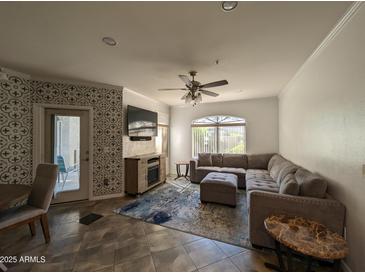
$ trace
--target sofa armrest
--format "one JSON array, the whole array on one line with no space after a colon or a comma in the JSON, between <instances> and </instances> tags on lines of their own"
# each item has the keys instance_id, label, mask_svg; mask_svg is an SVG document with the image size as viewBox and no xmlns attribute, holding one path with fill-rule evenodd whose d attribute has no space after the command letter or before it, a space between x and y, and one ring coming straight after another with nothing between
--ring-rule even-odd
<instances>
[{"instance_id":1,"label":"sofa armrest","mask_svg":"<svg viewBox=\"0 0 365 274\"><path fill-rule=\"evenodd\" d=\"M196 182L195 178L196 176L196 169L198 166L198 160L196 159L191 159L190 162L190 177L191 181Z\"/></svg>"},{"instance_id":2,"label":"sofa armrest","mask_svg":"<svg viewBox=\"0 0 365 274\"><path fill-rule=\"evenodd\" d=\"M345 218L345 206L338 201L329 197L325 199L314 198L301 196L295 196L276 193L272 193L263 191L250 191L248 194L248 207L249 215L248 219L249 227L249 237L252 244L255 244L260 246L273 247L273 240L267 233L264 226L264 220L272 214L285 214L293 216L299 216L316 221L326 226L332 231L336 232L341 235L343 235L343 231Z\"/></svg>"}]
</instances>

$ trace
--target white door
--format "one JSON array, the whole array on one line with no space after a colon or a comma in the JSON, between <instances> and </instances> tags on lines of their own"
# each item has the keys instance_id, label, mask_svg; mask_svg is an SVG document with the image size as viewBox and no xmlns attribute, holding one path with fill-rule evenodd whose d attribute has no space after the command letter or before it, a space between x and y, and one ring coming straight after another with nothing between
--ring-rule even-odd
<instances>
[{"instance_id":1,"label":"white door","mask_svg":"<svg viewBox=\"0 0 365 274\"><path fill-rule=\"evenodd\" d=\"M52 202L56 203L88 199L89 177L89 114L87 110L56 109L46 108L45 111L45 156L46 162L54 163L58 165L58 178L54 193L54 198Z\"/></svg>"}]
</instances>

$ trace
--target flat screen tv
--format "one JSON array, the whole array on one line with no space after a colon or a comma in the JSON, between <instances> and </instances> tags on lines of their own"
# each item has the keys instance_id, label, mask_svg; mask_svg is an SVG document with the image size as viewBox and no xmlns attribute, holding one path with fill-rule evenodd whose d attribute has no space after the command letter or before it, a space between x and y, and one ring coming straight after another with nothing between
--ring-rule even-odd
<instances>
[{"instance_id":1,"label":"flat screen tv","mask_svg":"<svg viewBox=\"0 0 365 274\"><path fill-rule=\"evenodd\" d=\"M150 111L129 105L127 107L128 134L128 136L133 137L148 137L157 136L157 125L158 113Z\"/></svg>"}]
</instances>

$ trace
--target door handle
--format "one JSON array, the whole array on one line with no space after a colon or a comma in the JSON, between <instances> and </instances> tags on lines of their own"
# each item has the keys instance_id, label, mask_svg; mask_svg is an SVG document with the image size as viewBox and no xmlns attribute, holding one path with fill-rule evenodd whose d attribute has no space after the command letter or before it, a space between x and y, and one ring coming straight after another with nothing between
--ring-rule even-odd
<instances>
[{"instance_id":1,"label":"door handle","mask_svg":"<svg viewBox=\"0 0 365 274\"><path fill-rule=\"evenodd\" d=\"M89 158L85 158L84 161L88 162L89 160Z\"/></svg>"}]
</instances>

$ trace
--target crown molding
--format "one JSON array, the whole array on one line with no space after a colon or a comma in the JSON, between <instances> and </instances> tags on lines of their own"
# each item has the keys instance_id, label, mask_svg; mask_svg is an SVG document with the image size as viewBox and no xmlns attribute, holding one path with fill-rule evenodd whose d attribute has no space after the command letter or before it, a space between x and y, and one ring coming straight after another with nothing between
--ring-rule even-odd
<instances>
[{"instance_id":1,"label":"crown molding","mask_svg":"<svg viewBox=\"0 0 365 274\"><path fill-rule=\"evenodd\" d=\"M8 69L10 68L0 66L0 71L2 71L9 74L10 75L12 75L20 77L25 79L28 80L31 78L30 75L23 73L12 69Z\"/></svg>"},{"instance_id":2,"label":"crown molding","mask_svg":"<svg viewBox=\"0 0 365 274\"><path fill-rule=\"evenodd\" d=\"M342 30L351 20L364 2L357 1L352 4L324 39L308 58L304 62L295 74L282 90L279 92L278 97L282 97L308 64L318 56L323 50L329 46L329 45Z\"/></svg>"}]
</instances>

